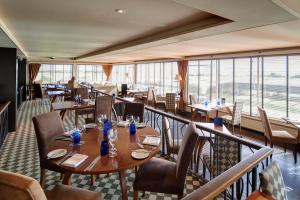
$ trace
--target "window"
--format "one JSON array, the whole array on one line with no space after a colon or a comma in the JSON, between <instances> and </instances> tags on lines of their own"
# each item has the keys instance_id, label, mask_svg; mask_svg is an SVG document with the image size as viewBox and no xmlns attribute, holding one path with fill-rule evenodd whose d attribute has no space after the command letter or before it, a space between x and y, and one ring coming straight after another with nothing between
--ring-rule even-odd
<instances>
[{"instance_id":1,"label":"window","mask_svg":"<svg viewBox=\"0 0 300 200\"><path fill-rule=\"evenodd\" d=\"M287 116L287 78L286 76L287 72L287 56L278 56L276 57L264 57L263 60L263 106L267 111L269 116L283 117Z\"/></svg>"},{"instance_id":2,"label":"window","mask_svg":"<svg viewBox=\"0 0 300 200\"><path fill-rule=\"evenodd\" d=\"M113 65L112 76L112 82L117 84L120 85L124 83L131 84L135 83L134 82L134 65L132 64L125 65L125 64L123 65Z\"/></svg>"},{"instance_id":3,"label":"window","mask_svg":"<svg viewBox=\"0 0 300 200\"><path fill-rule=\"evenodd\" d=\"M102 65L97 65L79 64L81 65L77 65L77 78L79 83L81 82L96 83L100 83L104 78L102 67Z\"/></svg>"},{"instance_id":4,"label":"window","mask_svg":"<svg viewBox=\"0 0 300 200\"><path fill-rule=\"evenodd\" d=\"M234 95L235 101L238 101L243 102L243 111L246 113L250 114L250 106L251 106L250 102L251 98L250 99L251 91L251 59L249 58L241 58L239 59L235 59L234 64L234 76L235 74L234 81Z\"/></svg>"},{"instance_id":5,"label":"window","mask_svg":"<svg viewBox=\"0 0 300 200\"><path fill-rule=\"evenodd\" d=\"M288 116L293 119L300 119L300 71L300 57L299 55L297 56L289 56L288 63L288 72L289 76L288 83L289 86L288 91Z\"/></svg>"},{"instance_id":6,"label":"window","mask_svg":"<svg viewBox=\"0 0 300 200\"><path fill-rule=\"evenodd\" d=\"M41 81L43 83L55 83L60 82L65 83L72 78L72 65L68 64L41 64L41 66L38 74L36 79L37 81Z\"/></svg>"},{"instance_id":7,"label":"window","mask_svg":"<svg viewBox=\"0 0 300 200\"><path fill-rule=\"evenodd\" d=\"M227 103L233 103L234 99L233 94L233 80L234 72L233 59L221 59L223 60L219 60L219 98L225 98Z\"/></svg>"},{"instance_id":8,"label":"window","mask_svg":"<svg viewBox=\"0 0 300 200\"><path fill-rule=\"evenodd\" d=\"M178 92L178 81L175 80L176 74L178 74L178 69L177 62L159 62L157 63L156 63L137 64L137 87L139 88L143 88L154 87L156 90L158 94L164 94L168 92Z\"/></svg>"}]
</instances>

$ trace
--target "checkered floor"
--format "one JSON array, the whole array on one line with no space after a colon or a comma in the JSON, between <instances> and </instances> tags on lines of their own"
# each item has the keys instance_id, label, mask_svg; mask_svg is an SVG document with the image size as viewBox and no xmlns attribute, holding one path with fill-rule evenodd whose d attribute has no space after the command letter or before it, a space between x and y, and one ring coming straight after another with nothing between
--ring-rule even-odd
<instances>
[{"instance_id":1,"label":"checkered floor","mask_svg":"<svg viewBox=\"0 0 300 200\"><path fill-rule=\"evenodd\" d=\"M45 100L43 102L39 101L28 101L22 104L18 111L17 122L17 131L9 134L8 135L0 151L0 169L15 172L29 176L39 180L39 158L34 128L31 120L33 116L42 113L49 112L50 108L50 102ZM106 175L107 174L99 176L94 185L95 186L90 186L90 176L78 175L74 175L72 179L72 184L74 187L78 187L100 192L101 192L103 199L120 199L120 188L118 176L117 174L112 174ZM196 176L189 174L186 179L185 194L189 193L198 188L201 184ZM51 189L56 183L60 182L59 180L60 174L54 172L48 171L46 178L46 190ZM145 196L140 199L177 199L176 195L161 194L145 192ZM134 178L134 174L132 170L127 170L126 174L127 182L127 186L129 190L129 198L132 199L133 195L132 185ZM72 113L66 115L64 122L65 128L68 129L74 127L74 116Z\"/></svg>"}]
</instances>

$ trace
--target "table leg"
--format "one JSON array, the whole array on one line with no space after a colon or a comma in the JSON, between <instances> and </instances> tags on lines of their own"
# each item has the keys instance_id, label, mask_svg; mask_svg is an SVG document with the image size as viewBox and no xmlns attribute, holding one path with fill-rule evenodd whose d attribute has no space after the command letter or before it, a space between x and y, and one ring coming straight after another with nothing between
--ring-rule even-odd
<instances>
[{"instance_id":1,"label":"table leg","mask_svg":"<svg viewBox=\"0 0 300 200\"><path fill-rule=\"evenodd\" d=\"M61 119L64 120L64 115L65 117L66 110L61 110L60 113Z\"/></svg>"},{"instance_id":2,"label":"table leg","mask_svg":"<svg viewBox=\"0 0 300 200\"><path fill-rule=\"evenodd\" d=\"M71 178L72 174L68 172L65 172L63 176L62 184L67 185L71 185Z\"/></svg>"},{"instance_id":3,"label":"table leg","mask_svg":"<svg viewBox=\"0 0 300 200\"><path fill-rule=\"evenodd\" d=\"M119 172L119 176L121 188L122 196L122 200L127 200L128 198L127 189L125 175L125 171L119 171L118 174Z\"/></svg>"},{"instance_id":4,"label":"table leg","mask_svg":"<svg viewBox=\"0 0 300 200\"><path fill-rule=\"evenodd\" d=\"M54 95L51 101L51 103L54 103L57 97L57 95Z\"/></svg>"}]
</instances>

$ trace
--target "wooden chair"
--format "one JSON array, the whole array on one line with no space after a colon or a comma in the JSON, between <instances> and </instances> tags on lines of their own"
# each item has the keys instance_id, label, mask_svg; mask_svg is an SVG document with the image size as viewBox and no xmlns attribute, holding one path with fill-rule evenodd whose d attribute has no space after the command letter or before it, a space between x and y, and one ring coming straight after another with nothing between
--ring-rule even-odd
<instances>
[{"instance_id":1,"label":"wooden chair","mask_svg":"<svg viewBox=\"0 0 300 200\"><path fill-rule=\"evenodd\" d=\"M56 185L52 190L44 192L38 182L34 179L30 177L15 173L0 170L0 188L1 200L61 200L100 200L101 198L100 193L78 188L76 188L69 186L60 184Z\"/></svg>"},{"instance_id":2,"label":"wooden chair","mask_svg":"<svg viewBox=\"0 0 300 200\"><path fill-rule=\"evenodd\" d=\"M236 132L235 131L235 126L239 126L239 132L241 136L241 124L242 114L243 102L235 102L233 109L232 115L225 115L220 118L223 118L224 122L231 125L232 127L232 133Z\"/></svg>"},{"instance_id":3,"label":"wooden chair","mask_svg":"<svg viewBox=\"0 0 300 200\"><path fill-rule=\"evenodd\" d=\"M200 116L200 122L202 118L202 117L206 117L207 119L207 113L197 110L194 110L192 107L191 109L191 113L192 113L191 117L191 121L193 121L197 116L194 115L196 114ZM196 96L194 95L189 94L191 95L189 95L190 103L191 105L200 104L200 102L198 101Z\"/></svg>"},{"instance_id":4,"label":"wooden chair","mask_svg":"<svg viewBox=\"0 0 300 200\"><path fill-rule=\"evenodd\" d=\"M152 158L148 161L140 166L136 174L133 186L134 192L134 199L138 199L138 191L148 191L155 192L173 194L177 194L178 198L182 198L183 196L185 181L187 172L198 136L197 130L194 124L189 124L185 132L180 149L179 150L177 159L176 163L164 159L156 158Z\"/></svg>"},{"instance_id":5,"label":"wooden chair","mask_svg":"<svg viewBox=\"0 0 300 200\"><path fill-rule=\"evenodd\" d=\"M126 116L129 115L131 115L138 116L140 120L140 122L143 122L144 120L144 104L142 103L125 103L125 108L123 118L124 122L126 120Z\"/></svg>"},{"instance_id":6,"label":"wooden chair","mask_svg":"<svg viewBox=\"0 0 300 200\"><path fill-rule=\"evenodd\" d=\"M260 187L263 193L277 200L287 200L287 196L285 188L284 182L280 168L278 162L274 161L266 168L263 171L259 173L260 181Z\"/></svg>"},{"instance_id":7,"label":"wooden chair","mask_svg":"<svg viewBox=\"0 0 300 200\"><path fill-rule=\"evenodd\" d=\"M286 151L286 144L290 144L294 145L294 152L293 150L294 158L294 162L297 163L297 149L299 141L299 134L295 135L293 135L285 131L272 130L271 126L269 121L265 110L261 108L258 107L259 112L262 123L262 125L264 130L265 142L266 147L269 140L270 144L270 145L273 149L273 143L283 143L285 148L285 153Z\"/></svg>"},{"instance_id":8,"label":"wooden chair","mask_svg":"<svg viewBox=\"0 0 300 200\"><path fill-rule=\"evenodd\" d=\"M49 163L47 158L48 148L48 143L55 137L64 133L64 129L63 124L59 115L57 112L48 112L50 113L46 113L33 117L32 119L34 126L38 146L40 162L40 183L42 187L44 186L45 178L46 173L45 172L46 169L53 171L63 173L61 174L65 173L60 169L54 166Z\"/></svg>"},{"instance_id":9,"label":"wooden chair","mask_svg":"<svg viewBox=\"0 0 300 200\"><path fill-rule=\"evenodd\" d=\"M100 96L96 97L95 102L95 107L94 114L93 118L88 118L84 121L87 123L90 123L97 122L97 117L101 114L105 114L110 121L112 118L112 109L113 103L112 96L106 95L108 96Z\"/></svg>"},{"instance_id":10,"label":"wooden chair","mask_svg":"<svg viewBox=\"0 0 300 200\"><path fill-rule=\"evenodd\" d=\"M178 154L180 146L182 142L182 140L180 139L173 139L171 131L170 126L169 120L164 115L163 119L162 124L163 122L163 133L165 137L166 141L167 151L167 155L170 156L172 154Z\"/></svg>"},{"instance_id":11,"label":"wooden chair","mask_svg":"<svg viewBox=\"0 0 300 200\"><path fill-rule=\"evenodd\" d=\"M88 88L73 88L75 89L71 90L71 98L73 101L76 95L80 95L81 97L81 99L89 99L89 95ZM75 126L78 126L78 119L80 115L85 115L94 114L94 110L93 108L91 109L92 108L89 108L85 109L75 110Z\"/></svg>"},{"instance_id":12,"label":"wooden chair","mask_svg":"<svg viewBox=\"0 0 300 200\"><path fill-rule=\"evenodd\" d=\"M157 109L161 109L165 111L166 111L166 102L164 101L158 101L157 98L155 91L156 90L152 90L153 100L153 106Z\"/></svg>"},{"instance_id":13,"label":"wooden chair","mask_svg":"<svg viewBox=\"0 0 300 200\"><path fill-rule=\"evenodd\" d=\"M167 112L170 111L174 113L175 115L176 111L176 93L166 93L166 110Z\"/></svg>"},{"instance_id":14,"label":"wooden chair","mask_svg":"<svg viewBox=\"0 0 300 200\"><path fill-rule=\"evenodd\" d=\"M154 104L153 103L153 92L151 92L155 89L153 87L149 87L148 90L145 102L145 104L150 105Z\"/></svg>"}]
</instances>

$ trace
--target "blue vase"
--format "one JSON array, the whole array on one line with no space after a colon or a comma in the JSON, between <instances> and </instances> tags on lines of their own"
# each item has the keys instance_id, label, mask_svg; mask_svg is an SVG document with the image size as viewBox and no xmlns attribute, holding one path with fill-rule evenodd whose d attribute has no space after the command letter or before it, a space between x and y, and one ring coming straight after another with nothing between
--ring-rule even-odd
<instances>
[{"instance_id":1,"label":"blue vase","mask_svg":"<svg viewBox=\"0 0 300 200\"><path fill-rule=\"evenodd\" d=\"M129 133L132 135L136 134L137 128L136 130L136 125L134 120L132 120L129 127Z\"/></svg>"},{"instance_id":2,"label":"blue vase","mask_svg":"<svg viewBox=\"0 0 300 200\"><path fill-rule=\"evenodd\" d=\"M109 152L109 145L108 140L105 140L105 139L101 141L100 150L101 157L102 156L104 156L108 154Z\"/></svg>"},{"instance_id":3,"label":"blue vase","mask_svg":"<svg viewBox=\"0 0 300 200\"><path fill-rule=\"evenodd\" d=\"M73 130L72 136L73 144L76 145L80 143L81 135L79 130L75 130L74 132Z\"/></svg>"},{"instance_id":4,"label":"blue vase","mask_svg":"<svg viewBox=\"0 0 300 200\"><path fill-rule=\"evenodd\" d=\"M223 124L223 119L218 117L214 118L214 124L217 126L222 126Z\"/></svg>"}]
</instances>

